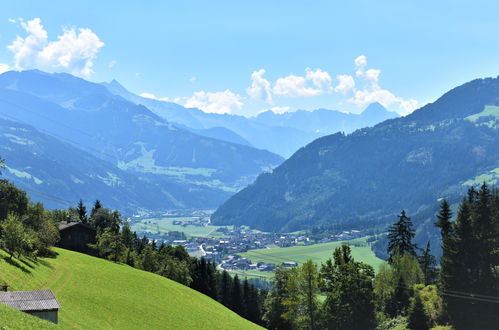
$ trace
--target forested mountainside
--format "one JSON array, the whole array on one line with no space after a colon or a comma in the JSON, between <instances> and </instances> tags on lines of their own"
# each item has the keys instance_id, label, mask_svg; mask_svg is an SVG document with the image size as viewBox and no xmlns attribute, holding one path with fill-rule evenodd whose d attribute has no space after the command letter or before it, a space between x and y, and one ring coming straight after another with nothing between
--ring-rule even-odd
<instances>
[{"instance_id":1,"label":"forested mountainside","mask_svg":"<svg viewBox=\"0 0 499 330\"><path fill-rule=\"evenodd\" d=\"M302 110L277 114L270 110L261 113L255 117L247 118L243 116L224 114L207 113L195 108L185 108L175 103L146 98L134 94L114 80L109 83L102 83L110 92L119 95L136 104L142 104L159 116L201 135L243 144L249 144L255 147L268 150L287 158L297 150L319 137L341 131L349 133L360 128L374 125L386 119L397 117L396 113L390 112L377 102L368 106L362 114L348 114L333 110L321 109L310 111ZM222 132L221 128L227 130Z\"/></svg>"},{"instance_id":2,"label":"forested mountainside","mask_svg":"<svg viewBox=\"0 0 499 330\"><path fill-rule=\"evenodd\" d=\"M230 194L230 192L213 194L211 188L192 184L177 182L169 177L159 181L150 179L144 176L138 176L127 172L110 163L47 134L41 132L26 124L0 119L0 155L6 159L6 169L2 170L2 177L9 179L28 191L34 199L43 201L48 208L65 208L79 200L91 201L96 198L105 201L111 208L120 209L128 214L135 212L139 209L159 210L170 209L181 209L187 207L215 207L224 201Z\"/></svg>"},{"instance_id":3,"label":"forested mountainside","mask_svg":"<svg viewBox=\"0 0 499 330\"><path fill-rule=\"evenodd\" d=\"M347 225L351 228L389 223L402 208L412 215L425 214L442 196L451 199L470 186L484 180L494 183L499 176L499 106L499 77L475 80L449 91L435 102L425 106L406 117L388 120L372 128L361 129L349 135L336 134L320 138L299 151L272 172L260 175L256 182L232 197L218 209L212 218L215 224L242 224L269 231L290 231L322 225L329 226Z\"/></svg>"},{"instance_id":4,"label":"forested mountainside","mask_svg":"<svg viewBox=\"0 0 499 330\"><path fill-rule=\"evenodd\" d=\"M142 188L152 192L140 198L155 200L160 196L169 196L154 206L167 208L172 204L181 207L214 207L228 195L252 182L257 175L276 166L283 161L281 157L264 150L201 136L175 126L150 111L142 105L137 105L111 93L102 85L92 83L68 74L50 74L35 70L19 72L6 72L0 76L0 116L12 121L28 124L44 134L49 135L106 162L131 176L135 176L135 182L142 181L162 188ZM28 150L32 145L20 143L18 149L27 151L1 155L8 159L7 165L14 171L25 172L24 168L14 168L14 164L30 164L23 158L34 153ZM45 177L42 182L57 181L64 185L72 185L63 178L78 175L68 172L73 167L60 166L60 171L44 171L53 174L52 178ZM64 199L73 199L52 185L48 192ZM76 184L72 193L85 196L83 186ZM97 180L99 175L89 166L85 171ZM112 207L130 209L129 205L121 204ZM61 153L56 159L64 161L65 155ZM105 175L101 182L113 181ZM4 122L6 131L11 123ZM127 198L116 197L124 203ZM116 168L109 173L118 173ZM98 164L90 161L87 165ZM158 189L163 192L158 195Z\"/></svg>"}]
</instances>

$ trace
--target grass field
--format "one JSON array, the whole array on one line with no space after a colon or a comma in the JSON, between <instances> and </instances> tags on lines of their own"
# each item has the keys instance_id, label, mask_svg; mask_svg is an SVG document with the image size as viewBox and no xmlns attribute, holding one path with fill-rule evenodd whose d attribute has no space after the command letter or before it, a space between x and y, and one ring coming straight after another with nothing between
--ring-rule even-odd
<instances>
[{"instance_id":1,"label":"grass field","mask_svg":"<svg viewBox=\"0 0 499 330\"><path fill-rule=\"evenodd\" d=\"M184 286L160 276L108 261L61 249L55 249L59 255L55 258L39 259L38 261L26 260L20 261L14 260L15 265L6 261L4 252L0 252L0 279L10 285L10 290L52 289L61 306L59 313L59 327L66 328L97 329L250 329L259 327L234 313L212 299ZM42 329L31 316L20 314L16 311L3 308L0 311L0 328L13 329L25 328L30 329ZM50 324L42 323L49 328Z\"/></svg>"},{"instance_id":2,"label":"grass field","mask_svg":"<svg viewBox=\"0 0 499 330\"><path fill-rule=\"evenodd\" d=\"M224 237L223 233L215 231L221 227L208 225L209 226L194 226L190 225L186 226L173 225L173 221L177 220L180 221L190 220L190 217L165 217L163 218L149 218L140 220L132 225L132 230L142 233L165 234L170 231L177 231L184 232L187 236L200 237Z\"/></svg>"},{"instance_id":3,"label":"grass field","mask_svg":"<svg viewBox=\"0 0 499 330\"><path fill-rule=\"evenodd\" d=\"M0 329L38 329L42 330L47 329L57 329L61 328L51 323L29 315L25 313L15 310L1 304L0 305Z\"/></svg>"},{"instance_id":4,"label":"grass field","mask_svg":"<svg viewBox=\"0 0 499 330\"><path fill-rule=\"evenodd\" d=\"M379 267L384 261L376 257L374 253L364 237L358 239L303 246L296 246L284 248L277 248L254 250L239 254L243 257L250 259L254 263L262 261L265 262L279 264L286 261L294 261L300 264L310 259L320 265L323 262L332 257L333 250L343 244L350 244L353 256L356 261L361 261L370 265L377 271ZM270 274L264 272L261 274Z\"/></svg>"}]
</instances>

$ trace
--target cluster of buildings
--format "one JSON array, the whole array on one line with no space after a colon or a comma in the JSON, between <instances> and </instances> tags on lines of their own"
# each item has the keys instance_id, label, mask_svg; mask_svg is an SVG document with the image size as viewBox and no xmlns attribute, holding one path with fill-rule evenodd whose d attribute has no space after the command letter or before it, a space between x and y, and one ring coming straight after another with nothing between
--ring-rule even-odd
<instances>
[{"instance_id":1,"label":"cluster of buildings","mask_svg":"<svg viewBox=\"0 0 499 330\"><path fill-rule=\"evenodd\" d=\"M333 234L327 237L321 239L316 243L324 243L336 241L349 240L357 238L359 238L365 235L362 231L358 230L351 230L349 231L343 231L339 234Z\"/></svg>"},{"instance_id":2,"label":"cluster of buildings","mask_svg":"<svg viewBox=\"0 0 499 330\"><path fill-rule=\"evenodd\" d=\"M264 262L252 263L250 259L241 257L237 255L230 255L225 259L223 260L219 267L226 270L239 271L252 271L250 270L273 272L277 265L274 263L268 263ZM289 268L298 266L297 262L291 261L286 261L281 263L284 267L289 267Z\"/></svg>"}]
</instances>

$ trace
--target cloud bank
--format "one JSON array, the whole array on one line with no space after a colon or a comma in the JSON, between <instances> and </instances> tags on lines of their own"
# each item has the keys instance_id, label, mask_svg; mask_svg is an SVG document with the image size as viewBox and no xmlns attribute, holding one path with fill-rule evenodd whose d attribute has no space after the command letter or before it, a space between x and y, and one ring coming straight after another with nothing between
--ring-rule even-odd
<instances>
[{"instance_id":1,"label":"cloud bank","mask_svg":"<svg viewBox=\"0 0 499 330\"><path fill-rule=\"evenodd\" d=\"M225 114L234 114L243 107L242 97L239 95L227 89L227 90L220 92L208 92L202 91L196 92L185 102L184 106L188 108L198 108L206 112L212 113Z\"/></svg>"},{"instance_id":2,"label":"cloud bank","mask_svg":"<svg viewBox=\"0 0 499 330\"><path fill-rule=\"evenodd\" d=\"M263 101L272 106L276 97L284 98L313 97L325 94L339 93L345 102L355 104L360 107L364 107L374 102L378 102L388 108L395 108L399 114L405 115L411 112L417 108L418 104L417 100L413 99L405 99L396 95L390 91L381 87L379 81L382 70L376 69L368 68L367 56L361 55L354 60L354 75L342 74L336 75L336 84L334 87L332 77L328 72L321 69L312 70L306 67L304 76L294 75L290 75L277 78L273 83L264 77L266 70L262 69L253 72L251 76L251 86L246 89L247 94L251 99ZM290 109L290 107L274 107L268 109L276 109L276 112L282 112L282 109Z\"/></svg>"},{"instance_id":3,"label":"cloud bank","mask_svg":"<svg viewBox=\"0 0 499 330\"><path fill-rule=\"evenodd\" d=\"M18 70L31 69L38 69L50 72L67 72L79 76L87 77L93 73L94 60L97 54L104 44L97 35L87 28L64 28L62 34L57 36L57 40L53 41L49 40L48 34L41 23L41 18L35 18L26 22L22 19L12 21L18 22L28 35L24 37L18 36L7 48L12 52L13 56L14 68Z\"/></svg>"}]
</instances>

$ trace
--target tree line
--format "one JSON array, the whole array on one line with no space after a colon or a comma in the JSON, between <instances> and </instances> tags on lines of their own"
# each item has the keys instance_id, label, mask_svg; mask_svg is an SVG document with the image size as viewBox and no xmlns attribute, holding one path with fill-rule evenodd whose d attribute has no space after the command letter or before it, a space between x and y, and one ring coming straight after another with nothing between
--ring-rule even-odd
<instances>
[{"instance_id":1,"label":"tree line","mask_svg":"<svg viewBox=\"0 0 499 330\"><path fill-rule=\"evenodd\" d=\"M434 224L441 230L443 256L438 266L429 243L421 249L412 242L415 234L411 220L403 210L395 223L388 228L388 262L382 265L376 274L371 266L355 260L348 245L342 245L334 251L332 257L319 267L310 260L299 267L290 269L279 266L275 272L274 283L264 302L264 320L268 329L404 329L425 330L438 326L442 329L496 329L499 322L498 311L499 303L499 195L497 190L491 191L484 183L478 192L472 188L460 204L455 221L449 203L443 199Z\"/></svg>"}]
</instances>

